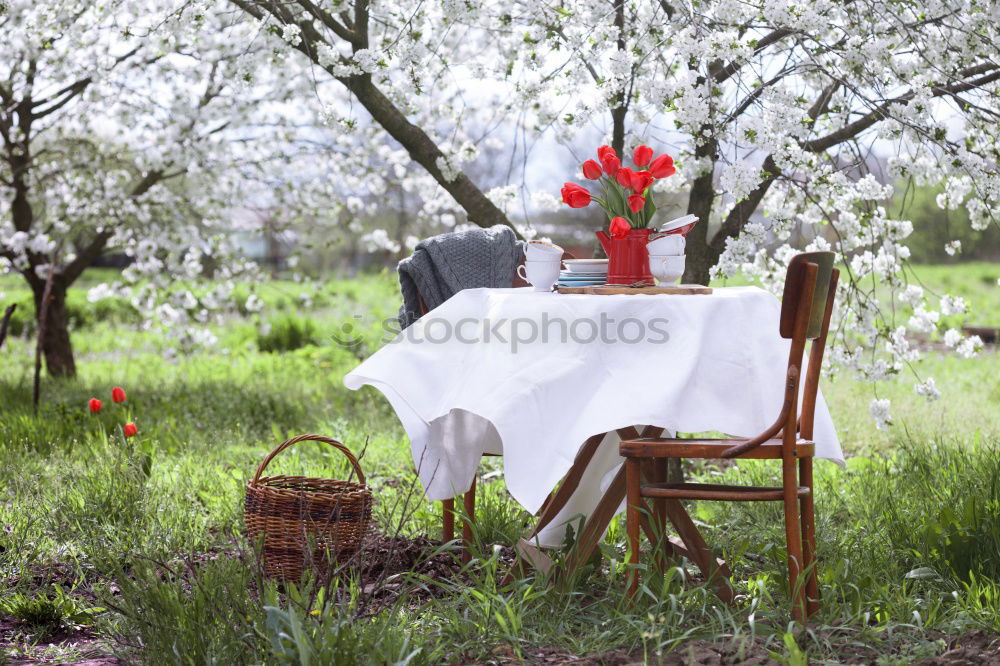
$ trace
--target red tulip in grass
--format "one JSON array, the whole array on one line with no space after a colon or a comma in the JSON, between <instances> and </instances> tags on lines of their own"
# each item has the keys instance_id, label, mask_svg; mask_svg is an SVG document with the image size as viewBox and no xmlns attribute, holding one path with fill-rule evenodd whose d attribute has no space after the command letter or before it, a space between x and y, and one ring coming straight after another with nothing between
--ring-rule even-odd
<instances>
[{"instance_id":1,"label":"red tulip in grass","mask_svg":"<svg viewBox=\"0 0 1000 666\"><path fill-rule=\"evenodd\" d=\"M111 395L112 401L116 404L121 404L127 399L127 395L123 388L116 386L112 388ZM122 431L125 438L134 437L137 433L137 427L134 422L126 422L122 427ZM103 406L102 401L96 398L91 398L88 402L88 408L91 414L97 414L102 410ZM104 423L101 424L102 437L104 432ZM127 412L125 417L128 418Z\"/></svg>"}]
</instances>

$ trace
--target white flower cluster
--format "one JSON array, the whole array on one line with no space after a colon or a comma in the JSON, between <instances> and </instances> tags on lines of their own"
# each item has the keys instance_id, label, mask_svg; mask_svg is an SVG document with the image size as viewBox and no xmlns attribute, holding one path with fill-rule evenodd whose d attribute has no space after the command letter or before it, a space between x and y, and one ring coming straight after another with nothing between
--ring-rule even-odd
<instances>
[{"instance_id":1,"label":"white flower cluster","mask_svg":"<svg viewBox=\"0 0 1000 666\"><path fill-rule=\"evenodd\" d=\"M763 180L761 167L744 161L739 161L724 168L721 175L720 182L723 192L728 193L738 201L745 199Z\"/></svg>"},{"instance_id":2,"label":"white flower cluster","mask_svg":"<svg viewBox=\"0 0 1000 666\"><path fill-rule=\"evenodd\" d=\"M914 387L917 394L926 398L930 402L937 400L941 397L941 393L936 386L935 380L931 377L922 382L916 383Z\"/></svg>"},{"instance_id":3,"label":"white flower cluster","mask_svg":"<svg viewBox=\"0 0 1000 666\"><path fill-rule=\"evenodd\" d=\"M974 335L966 337L958 329L950 328L945 333L943 339L946 346L954 349L959 356L963 358L974 358L983 347L983 341L978 335Z\"/></svg>"},{"instance_id":4,"label":"white flower cluster","mask_svg":"<svg viewBox=\"0 0 1000 666\"><path fill-rule=\"evenodd\" d=\"M873 399L869 405L869 412L875 421L876 427L880 430L886 430L892 423L890 412L891 403L889 399Z\"/></svg>"},{"instance_id":5,"label":"white flower cluster","mask_svg":"<svg viewBox=\"0 0 1000 666\"><path fill-rule=\"evenodd\" d=\"M388 232L383 229L376 229L362 235L360 241L367 252L386 251L392 253L398 253L400 250L400 244L388 236Z\"/></svg>"}]
</instances>

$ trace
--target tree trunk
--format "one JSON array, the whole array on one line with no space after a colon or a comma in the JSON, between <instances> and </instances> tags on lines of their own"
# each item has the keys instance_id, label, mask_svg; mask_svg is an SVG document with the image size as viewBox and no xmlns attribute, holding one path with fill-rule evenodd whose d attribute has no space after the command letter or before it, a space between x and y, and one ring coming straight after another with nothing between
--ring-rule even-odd
<instances>
[{"instance_id":1,"label":"tree trunk","mask_svg":"<svg viewBox=\"0 0 1000 666\"><path fill-rule=\"evenodd\" d=\"M68 316L66 306L66 288L57 282L53 284L46 316L44 336L42 344L48 374L53 377L74 377L76 373L74 356L68 326ZM36 322L40 325L44 284L33 290L36 315Z\"/></svg>"},{"instance_id":2,"label":"tree trunk","mask_svg":"<svg viewBox=\"0 0 1000 666\"><path fill-rule=\"evenodd\" d=\"M687 234L685 270L682 281L687 284L698 284L707 285L709 281L709 272L718 257L713 252L709 245L708 225L715 198L713 179L714 166L716 157L716 145L714 141L710 141L697 147L695 154L696 158L711 157L712 167L707 172L699 176L693 181L688 204L687 213L696 215L700 222Z\"/></svg>"}]
</instances>

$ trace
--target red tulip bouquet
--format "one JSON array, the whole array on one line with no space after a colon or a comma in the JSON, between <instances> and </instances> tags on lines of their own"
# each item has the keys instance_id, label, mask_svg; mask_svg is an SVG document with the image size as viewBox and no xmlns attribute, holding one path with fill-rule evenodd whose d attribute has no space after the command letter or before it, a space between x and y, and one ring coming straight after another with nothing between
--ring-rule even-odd
<instances>
[{"instance_id":1,"label":"red tulip bouquet","mask_svg":"<svg viewBox=\"0 0 1000 666\"><path fill-rule=\"evenodd\" d=\"M673 158L665 153L653 159L653 149L644 145L637 146L633 153L634 169L622 166L619 158L611 147L604 145L597 150L598 162L592 159L582 163L583 177L600 182L603 196L595 196L587 189L575 183L566 183L561 190L563 201L572 208L582 208L594 201L604 210L610 222L608 232L598 231L597 236L609 258L607 283L614 285L651 286L654 282L650 269L646 245L651 231L649 226L656 211L650 189L656 180L666 178L675 173Z\"/></svg>"},{"instance_id":2,"label":"red tulip bouquet","mask_svg":"<svg viewBox=\"0 0 1000 666\"><path fill-rule=\"evenodd\" d=\"M598 160L591 159L584 162L582 168L584 179L600 181L603 196L594 196L587 188L572 182L565 183L561 191L563 202L573 208L587 207L594 200L607 214L610 223L609 231L614 238L622 238L632 229L646 229L657 209L650 192L651 185L657 180L669 177L676 172L671 155L663 154L653 158L653 150L644 144L636 147L633 153L633 161L636 168L623 167L615 151L610 146L604 145L597 150Z\"/></svg>"}]
</instances>

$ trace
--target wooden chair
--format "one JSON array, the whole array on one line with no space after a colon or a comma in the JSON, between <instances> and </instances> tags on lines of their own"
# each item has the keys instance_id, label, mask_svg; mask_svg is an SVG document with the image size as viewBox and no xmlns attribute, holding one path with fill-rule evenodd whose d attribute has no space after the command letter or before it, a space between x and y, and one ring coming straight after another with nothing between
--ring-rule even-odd
<instances>
[{"instance_id":1,"label":"wooden chair","mask_svg":"<svg viewBox=\"0 0 1000 666\"><path fill-rule=\"evenodd\" d=\"M473 523L475 514L476 478L473 478L470 488L463 496L464 517L462 527L462 562L468 562L471 558L471 545L473 537ZM442 542L449 542L455 539L455 499L442 500ZM520 278L516 266L511 287L523 287L530 285ZM418 294L421 317L429 311L422 295ZM561 259L575 259L574 255L565 251ZM519 265L523 263L525 259L522 253ZM498 454L485 453L485 456L497 456Z\"/></svg>"},{"instance_id":2,"label":"wooden chair","mask_svg":"<svg viewBox=\"0 0 1000 666\"><path fill-rule=\"evenodd\" d=\"M752 439L708 439L638 438L621 441L620 452L626 460L627 533L632 567L628 585L628 595L633 597L638 588L639 537L640 525L647 528L643 505L646 497L654 500L654 514L668 516L683 538L694 526L676 518L687 516L678 500L783 501L790 587L795 620L804 624L819 606L815 551L813 484L813 424L820 372L839 273L833 266L834 254L830 252L812 252L795 256L788 268L782 301L779 334L791 341L786 373L784 401L777 419L771 427ZM728 459L774 459L782 462L782 487L756 487L693 483L643 482L643 473L652 478L663 475L647 472L671 458ZM812 341L802 397L801 413L797 410L802 362L807 339ZM715 561L701 539L699 565L705 570L704 563ZM802 571L807 573L804 585L799 581ZM713 572L705 571L706 577L720 572L715 567Z\"/></svg>"}]
</instances>

